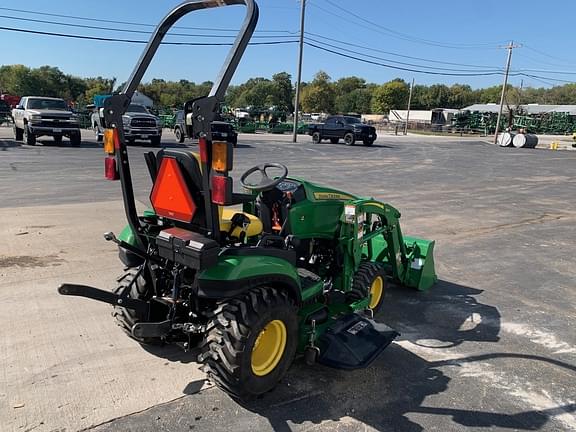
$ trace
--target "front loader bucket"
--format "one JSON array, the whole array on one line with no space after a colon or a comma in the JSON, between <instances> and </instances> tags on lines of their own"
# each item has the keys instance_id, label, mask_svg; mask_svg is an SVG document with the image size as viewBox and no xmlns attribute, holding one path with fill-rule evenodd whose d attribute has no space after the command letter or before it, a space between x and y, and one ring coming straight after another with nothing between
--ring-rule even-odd
<instances>
[{"instance_id":1,"label":"front loader bucket","mask_svg":"<svg viewBox=\"0 0 576 432\"><path fill-rule=\"evenodd\" d=\"M404 236L404 241L409 259L409 262L404 277L403 283L407 286L418 289L420 291L426 291L434 285L438 279L435 270L434 258L433 253L435 241L426 240L407 236Z\"/></svg>"}]
</instances>

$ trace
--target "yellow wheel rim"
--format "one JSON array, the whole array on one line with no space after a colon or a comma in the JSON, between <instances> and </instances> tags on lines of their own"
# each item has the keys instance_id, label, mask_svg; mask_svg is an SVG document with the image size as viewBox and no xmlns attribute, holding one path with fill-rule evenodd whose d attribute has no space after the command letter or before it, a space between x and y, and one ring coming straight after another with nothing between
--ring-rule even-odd
<instances>
[{"instance_id":1,"label":"yellow wheel rim","mask_svg":"<svg viewBox=\"0 0 576 432\"><path fill-rule=\"evenodd\" d=\"M370 299L369 308L374 309L379 303L381 299L383 294L384 284L383 278L379 275L372 283L370 291Z\"/></svg>"},{"instance_id":2,"label":"yellow wheel rim","mask_svg":"<svg viewBox=\"0 0 576 432\"><path fill-rule=\"evenodd\" d=\"M258 376L264 376L273 371L281 359L285 351L287 336L286 328L283 322L279 320L273 320L268 323L260 333L256 339L252 352L251 359L252 372Z\"/></svg>"}]
</instances>

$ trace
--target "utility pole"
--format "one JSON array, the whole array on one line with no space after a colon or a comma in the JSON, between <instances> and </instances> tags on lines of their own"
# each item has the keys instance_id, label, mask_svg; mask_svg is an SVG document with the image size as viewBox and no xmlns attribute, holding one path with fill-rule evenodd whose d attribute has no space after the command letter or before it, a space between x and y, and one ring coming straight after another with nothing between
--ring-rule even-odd
<instances>
[{"instance_id":1,"label":"utility pole","mask_svg":"<svg viewBox=\"0 0 576 432\"><path fill-rule=\"evenodd\" d=\"M407 135L408 125L411 107L411 103L414 85L414 83L415 81L413 77L411 84L410 89L408 102L407 111L406 121L404 131L404 135Z\"/></svg>"},{"instance_id":2,"label":"utility pole","mask_svg":"<svg viewBox=\"0 0 576 432\"><path fill-rule=\"evenodd\" d=\"M512 54L512 50L519 47L519 45L514 45L512 40L507 47L508 51L504 80L502 88L500 104L495 133L494 138L494 144L497 144L498 137L500 124L501 122L501 118L503 110L503 106L506 92L508 80L511 61Z\"/></svg>"},{"instance_id":3,"label":"utility pole","mask_svg":"<svg viewBox=\"0 0 576 432\"><path fill-rule=\"evenodd\" d=\"M296 143L297 141L297 134L299 113L300 93L300 89L302 69L303 55L304 38L305 16L306 0L301 0L301 19L300 28L299 49L298 66L296 88L295 100L294 117L293 138L293 142Z\"/></svg>"}]
</instances>

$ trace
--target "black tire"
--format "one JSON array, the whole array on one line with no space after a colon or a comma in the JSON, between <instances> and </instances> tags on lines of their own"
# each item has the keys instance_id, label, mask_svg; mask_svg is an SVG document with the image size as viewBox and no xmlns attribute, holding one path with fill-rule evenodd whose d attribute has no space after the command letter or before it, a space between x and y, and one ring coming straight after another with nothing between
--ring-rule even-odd
<instances>
[{"instance_id":1,"label":"black tire","mask_svg":"<svg viewBox=\"0 0 576 432\"><path fill-rule=\"evenodd\" d=\"M354 145L355 141L355 139L354 134L349 132L344 135L344 141L346 145L350 146Z\"/></svg>"},{"instance_id":2,"label":"black tire","mask_svg":"<svg viewBox=\"0 0 576 432\"><path fill-rule=\"evenodd\" d=\"M154 136L150 138L151 145L154 146L159 146L161 143L161 136Z\"/></svg>"},{"instance_id":3,"label":"black tire","mask_svg":"<svg viewBox=\"0 0 576 432\"><path fill-rule=\"evenodd\" d=\"M81 144L81 133L78 131L71 133L69 138L70 140L70 144L74 147L79 147Z\"/></svg>"},{"instance_id":4,"label":"black tire","mask_svg":"<svg viewBox=\"0 0 576 432\"><path fill-rule=\"evenodd\" d=\"M100 133L99 128L95 123L93 126L93 130L95 138L97 142L102 142L103 140L103 135Z\"/></svg>"},{"instance_id":5,"label":"black tire","mask_svg":"<svg viewBox=\"0 0 576 432\"><path fill-rule=\"evenodd\" d=\"M53 138L55 143L57 144L61 144L62 142L62 135L54 135Z\"/></svg>"},{"instance_id":6,"label":"black tire","mask_svg":"<svg viewBox=\"0 0 576 432\"><path fill-rule=\"evenodd\" d=\"M13 129L14 131L14 136L16 141L22 141L23 139L23 130L19 128L18 128L14 125Z\"/></svg>"},{"instance_id":7,"label":"black tire","mask_svg":"<svg viewBox=\"0 0 576 432\"><path fill-rule=\"evenodd\" d=\"M330 142L333 144L338 144L339 140L339 138L330 138Z\"/></svg>"},{"instance_id":8,"label":"black tire","mask_svg":"<svg viewBox=\"0 0 576 432\"><path fill-rule=\"evenodd\" d=\"M176 127L174 131L175 136L178 143L183 143L185 140L184 134L183 134L181 129L178 127Z\"/></svg>"},{"instance_id":9,"label":"black tire","mask_svg":"<svg viewBox=\"0 0 576 432\"><path fill-rule=\"evenodd\" d=\"M363 140L363 145L366 146L372 146L374 142L374 140L372 139L367 139Z\"/></svg>"},{"instance_id":10,"label":"black tire","mask_svg":"<svg viewBox=\"0 0 576 432\"><path fill-rule=\"evenodd\" d=\"M147 286L145 278L141 274L136 278L139 269L131 268L124 273L121 277L117 279L119 285L112 291L116 294L121 294L132 281L134 281L128 294L131 299L149 300L152 294ZM146 319L146 317L140 315L135 311L118 306L114 306L112 314L117 323L128 336L143 344L161 344L161 338L138 338L133 336L132 329L135 324Z\"/></svg>"},{"instance_id":11,"label":"black tire","mask_svg":"<svg viewBox=\"0 0 576 432\"><path fill-rule=\"evenodd\" d=\"M365 298L370 295L372 286L375 281L380 278L382 283L381 290L381 294L376 304L370 306L374 313L378 312L382 306L386 291L386 273L382 263L364 262L360 264L360 265L353 279L352 289L347 294L349 301L355 301Z\"/></svg>"},{"instance_id":12,"label":"black tire","mask_svg":"<svg viewBox=\"0 0 576 432\"><path fill-rule=\"evenodd\" d=\"M30 131L28 126L24 125L23 137L24 141L27 145L33 146L36 145L36 136L32 133Z\"/></svg>"},{"instance_id":13,"label":"black tire","mask_svg":"<svg viewBox=\"0 0 576 432\"><path fill-rule=\"evenodd\" d=\"M202 352L199 357L210 379L220 388L236 399L247 400L269 391L283 378L290 366L296 353L298 338L297 308L286 292L273 288L261 287L252 289L242 295L219 304L210 323L208 324L206 337L202 344ZM270 328L272 337L276 332L273 326L278 326L278 322L282 322L285 332L285 342L283 351L276 349L274 362L270 363L271 370L262 374L256 374L252 356L256 341L263 332L264 328Z\"/></svg>"},{"instance_id":14,"label":"black tire","mask_svg":"<svg viewBox=\"0 0 576 432\"><path fill-rule=\"evenodd\" d=\"M312 135L312 139L313 143L317 144L321 142L322 138L320 133L318 132L314 132Z\"/></svg>"}]
</instances>

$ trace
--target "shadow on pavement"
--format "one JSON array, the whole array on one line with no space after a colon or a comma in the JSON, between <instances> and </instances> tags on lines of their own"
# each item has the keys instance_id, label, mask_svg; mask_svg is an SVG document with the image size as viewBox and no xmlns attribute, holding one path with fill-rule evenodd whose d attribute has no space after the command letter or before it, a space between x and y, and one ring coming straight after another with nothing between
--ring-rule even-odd
<instances>
[{"instance_id":1,"label":"shadow on pavement","mask_svg":"<svg viewBox=\"0 0 576 432\"><path fill-rule=\"evenodd\" d=\"M410 413L448 417L464 427L495 427L522 430L538 430L556 415L576 411L576 404L510 414L445 407L425 407L424 402L428 397L447 391L451 378L438 369L444 366L461 366L466 363L479 362L499 358L511 359L515 358L546 362L571 370L576 370L572 365L533 355L499 353L437 361L428 361L397 344L392 344L368 369L345 372L320 366L308 367L297 361L286 378L276 390L256 401L242 404L246 409L266 417L275 431L292 431L291 424L320 423L331 420L343 423L348 416L380 430L409 431L422 431L426 428L411 420ZM469 341L490 343L499 342L500 314L497 308L480 303L474 297L483 291L443 281L428 293L420 293L399 287L390 289L386 307L377 319L404 333L399 339L425 347L450 348Z\"/></svg>"}]
</instances>

